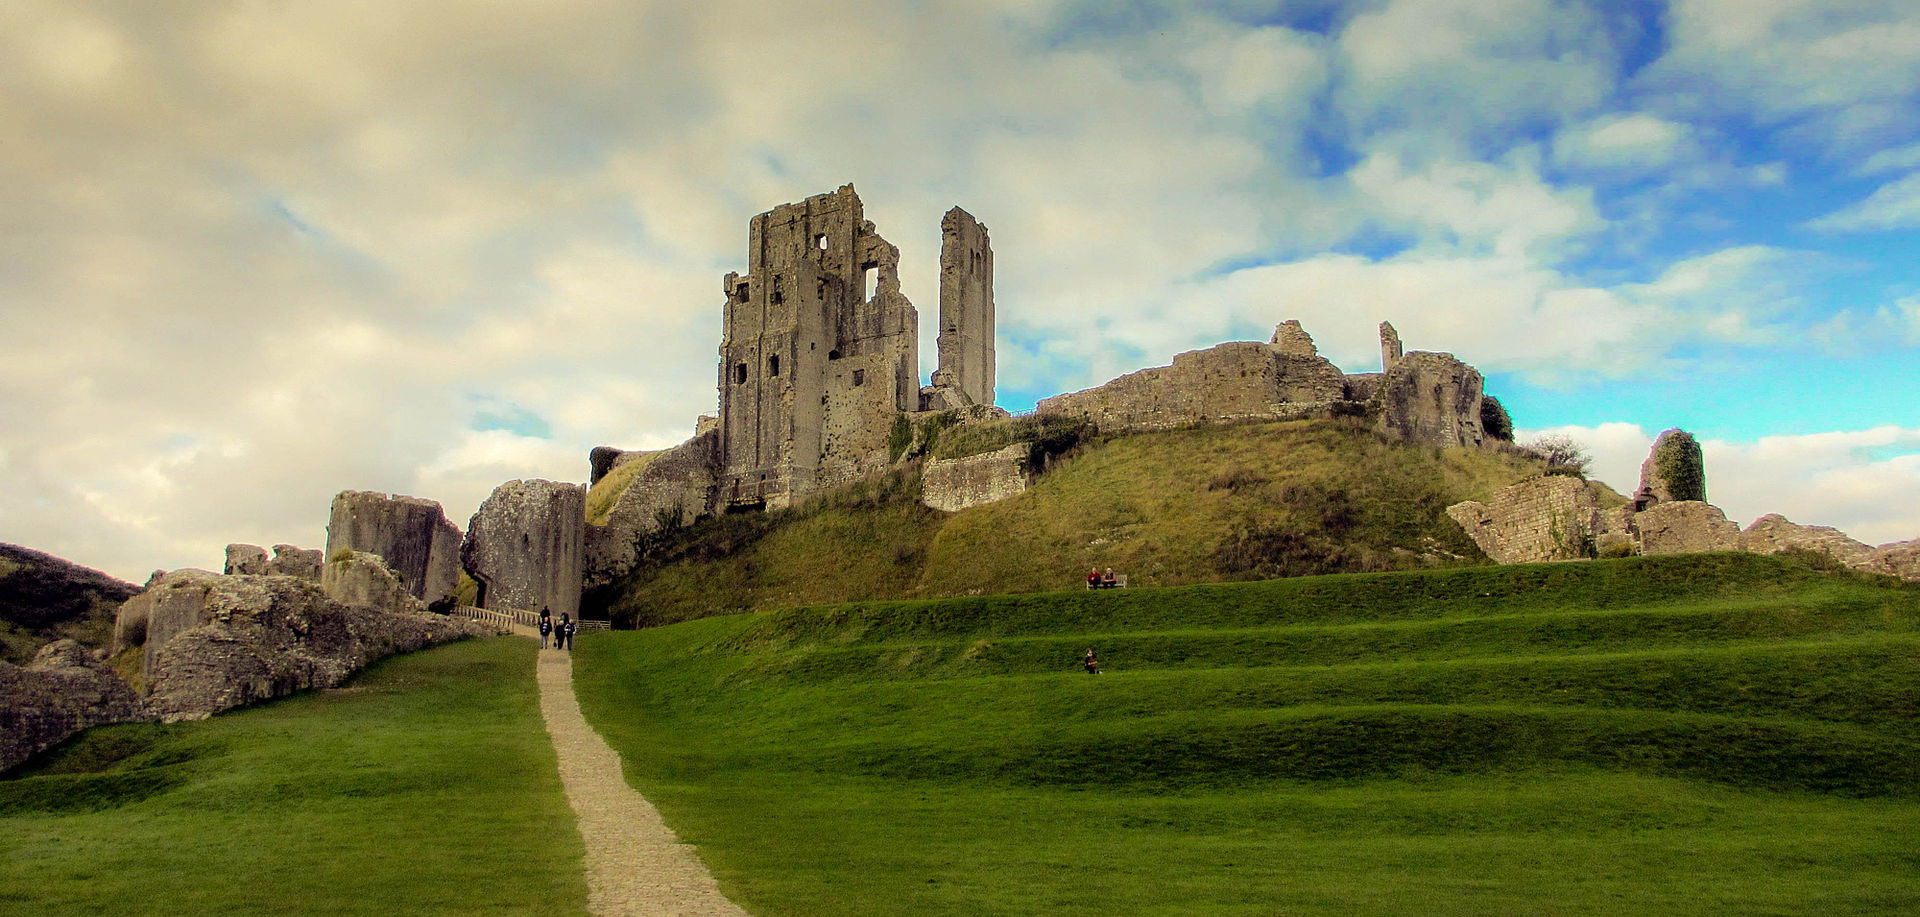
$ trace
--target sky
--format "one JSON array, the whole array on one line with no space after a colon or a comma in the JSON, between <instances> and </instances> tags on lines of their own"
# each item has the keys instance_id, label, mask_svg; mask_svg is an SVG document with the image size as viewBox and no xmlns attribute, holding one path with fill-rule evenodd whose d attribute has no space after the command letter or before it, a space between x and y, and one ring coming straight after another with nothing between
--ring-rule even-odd
<instances>
[{"instance_id":1,"label":"sky","mask_svg":"<svg viewBox=\"0 0 1920 917\"><path fill-rule=\"evenodd\" d=\"M1907 0L1400 0L789 3L458 0L156 3L11 0L0 7L0 537L141 582L155 569L219 566L227 542L321 546L332 495L350 488L439 499L460 527L495 485L518 477L584 481L592 446L670 447L713 411L724 272L744 269L747 222L756 212L854 182L880 232L902 249L902 289L922 312L922 377L933 369L940 214L957 203L990 227L995 250L1000 404L1013 410L1226 340L1266 340L1277 322L1297 318L1346 372L1378 369L1376 323L1390 319L1411 350L1450 351L1482 370L1526 437L1563 431L1588 444L1600 479L1629 492L1654 435L1679 425L1704 441L1710 499L1742 525L1769 511L1883 544L1920 534L1920 5Z\"/></svg>"}]
</instances>

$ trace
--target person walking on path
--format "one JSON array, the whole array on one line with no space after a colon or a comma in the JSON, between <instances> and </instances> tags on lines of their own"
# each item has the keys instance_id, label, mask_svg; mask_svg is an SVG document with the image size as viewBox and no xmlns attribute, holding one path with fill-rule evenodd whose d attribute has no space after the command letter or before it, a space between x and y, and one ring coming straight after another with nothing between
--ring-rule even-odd
<instances>
[{"instance_id":1,"label":"person walking on path","mask_svg":"<svg viewBox=\"0 0 1920 917\"><path fill-rule=\"evenodd\" d=\"M554 625L550 616L543 614L539 620L538 627L541 643L541 648L544 649L548 647L549 635L553 633L554 629Z\"/></svg>"},{"instance_id":2,"label":"person walking on path","mask_svg":"<svg viewBox=\"0 0 1920 917\"><path fill-rule=\"evenodd\" d=\"M563 612L560 621L555 630L555 649L571 650L571 638L574 631L574 624L569 614Z\"/></svg>"}]
</instances>

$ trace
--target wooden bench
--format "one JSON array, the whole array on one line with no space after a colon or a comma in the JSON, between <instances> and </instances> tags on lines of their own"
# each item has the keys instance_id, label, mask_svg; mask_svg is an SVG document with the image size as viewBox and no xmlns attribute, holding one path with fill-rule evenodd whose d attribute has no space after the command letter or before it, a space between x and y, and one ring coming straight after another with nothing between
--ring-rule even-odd
<instances>
[{"instance_id":1,"label":"wooden bench","mask_svg":"<svg viewBox=\"0 0 1920 917\"><path fill-rule=\"evenodd\" d=\"M1127 588L1128 579L1126 574L1116 574L1112 588ZM1099 588L1107 588L1104 584L1097 586L1093 583L1089 581L1085 588L1090 591Z\"/></svg>"}]
</instances>

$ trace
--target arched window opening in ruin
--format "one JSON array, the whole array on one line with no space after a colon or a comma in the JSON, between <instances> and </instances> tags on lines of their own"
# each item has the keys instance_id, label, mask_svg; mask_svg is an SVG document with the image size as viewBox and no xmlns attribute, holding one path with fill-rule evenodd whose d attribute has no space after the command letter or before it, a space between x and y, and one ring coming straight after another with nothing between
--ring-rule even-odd
<instances>
[{"instance_id":1,"label":"arched window opening in ruin","mask_svg":"<svg viewBox=\"0 0 1920 917\"><path fill-rule=\"evenodd\" d=\"M779 374L779 359L778 355L770 355L768 363L768 375L771 377L777 377Z\"/></svg>"},{"instance_id":2,"label":"arched window opening in ruin","mask_svg":"<svg viewBox=\"0 0 1920 917\"><path fill-rule=\"evenodd\" d=\"M747 380L747 365L744 361L735 365L735 384L744 384Z\"/></svg>"},{"instance_id":3,"label":"arched window opening in ruin","mask_svg":"<svg viewBox=\"0 0 1920 917\"><path fill-rule=\"evenodd\" d=\"M858 387L864 384L864 369L855 369L852 375L852 385Z\"/></svg>"},{"instance_id":4,"label":"arched window opening in ruin","mask_svg":"<svg viewBox=\"0 0 1920 917\"><path fill-rule=\"evenodd\" d=\"M776 274L772 277L772 283L773 287L771 291L770 299L773 304L779 304L783 302L783 293L780 275Z\"/></svg>"},{"instance_id":5,"label":"arched window opening in ruin","mask_svg":"<svg viewBox=\"0 0 1920 917\"><path fill-rule=\"evenodd\" d=\"M875 294L877 274L877 266L869 265L863 269L863 301L871 301Z\"/></svg>"}]
</instances>

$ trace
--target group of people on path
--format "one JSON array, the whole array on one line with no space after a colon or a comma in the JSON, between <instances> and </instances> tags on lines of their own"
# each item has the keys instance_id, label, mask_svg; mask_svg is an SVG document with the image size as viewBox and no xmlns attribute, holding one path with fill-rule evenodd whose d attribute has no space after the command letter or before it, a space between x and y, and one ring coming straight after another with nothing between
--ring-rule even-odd
<instances>
[{"instance_id":1,"label":"group of people on path","mask_svg":"<svg viewBox=\"0 0 1920 917\"><path fill-rule=\"evenodd\" d=\"M563 612L558 622L554 621L548 608L543 606L540 611L538 630L541 640L541 648L547 648L551 636L553 649L571 650L577 623L573 621L568 613Z\"/></svg>"}]
</instances>

